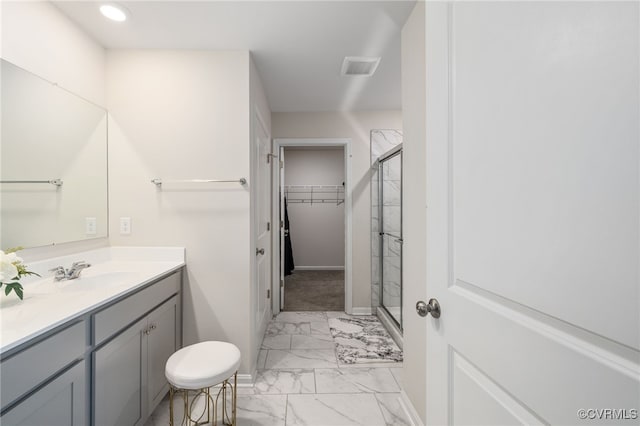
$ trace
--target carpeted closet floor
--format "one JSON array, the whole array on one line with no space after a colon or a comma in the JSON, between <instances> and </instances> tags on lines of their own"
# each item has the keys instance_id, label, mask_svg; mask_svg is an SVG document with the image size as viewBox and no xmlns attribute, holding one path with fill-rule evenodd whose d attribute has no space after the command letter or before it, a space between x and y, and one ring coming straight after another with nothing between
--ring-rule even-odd
<instances>
[{"instance_id":1,"label":"carpeted closet floor","mask_svg":"<svg viewBox=\"0 0 640 426\"><path fill-rule=\"evenodd\" d=\"M344 311L344 300L345 296L344 283L344 271L297 270L293 274L285 277L284 311Z\"/></svg>"}]
</instances>

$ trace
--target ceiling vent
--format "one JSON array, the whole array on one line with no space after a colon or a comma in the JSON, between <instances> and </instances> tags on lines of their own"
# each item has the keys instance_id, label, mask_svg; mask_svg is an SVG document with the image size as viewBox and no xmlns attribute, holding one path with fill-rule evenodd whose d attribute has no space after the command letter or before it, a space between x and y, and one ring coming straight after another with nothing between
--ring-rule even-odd
<instances>
[{"instance_id":1,"label":"ceiling vent","mask_svg":"<svg viewBox=\"0 0 640 426\"><path fill-rule=\"evenodd\" d=\"M347 76L372 76L376 70L381 59L380 57L345 57L344 61L343 61L341 74Z\"/></svg>"}]
</instances>

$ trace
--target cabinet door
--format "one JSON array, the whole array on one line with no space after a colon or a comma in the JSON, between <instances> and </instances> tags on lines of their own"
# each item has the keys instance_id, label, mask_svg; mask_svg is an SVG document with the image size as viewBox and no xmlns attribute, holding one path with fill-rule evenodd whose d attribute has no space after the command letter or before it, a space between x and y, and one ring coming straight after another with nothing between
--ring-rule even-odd
<instances>
[{"instance_id":1,"label":"cabinet door","mask_svg":"<svg viewBox=\"0 0 640 426\"><path fill-rule=\"evenodd\" d=\"M86 385L85 362L81 361L17 405L0 417L0 424L20 426L81 426L86 424L86 404L85 393Z\"/></svg>"},{"instance_id":2,"label":"cabinet door","mask_svg":"<svg viewBox=\"0 0 640 426\"><path fill-rule=\"evenodd\" d=\"M166 394L168 390L168 383L165 376L165 365L169 357L177 350L178 345L177 326L176 328L179 313L178 298L175 296L149 314L148 319L148 333L147 337L148 345L148 393L149 411L152 412L153 410Z\"/></svg>"},{"instance_id":3,"label":"cabinet door","mask_svg":"<svg viewBox=\"0 0 640 426\"><path fill-rule=\"evenodd\" d=\"M142 422L145 411L143 400L143 385L146 381L146 337L145 333L147 321L145 317L128 328L107 344L94 352L93 357L94 366L93 421L94 426L133 426Z\"/></svg>"}]
</instances>

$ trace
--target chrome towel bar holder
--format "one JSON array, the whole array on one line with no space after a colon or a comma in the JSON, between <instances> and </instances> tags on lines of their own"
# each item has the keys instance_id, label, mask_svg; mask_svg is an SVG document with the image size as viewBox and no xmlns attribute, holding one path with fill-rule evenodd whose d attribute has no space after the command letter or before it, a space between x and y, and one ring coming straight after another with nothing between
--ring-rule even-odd
<instances>
[{"instance_id":1,"label":"chrome towel bar holder","mask_svg":"<svg viewBox=\"0 0 640 426\"><path fill-rule=\"evenodd\" d=\"M209 179L194 179L172 180L164 180L160 178L155 178L150 181L155 185L160 186L164 183L238 183L244 186L248 181L244 178L237 179L231 180Z\"/></svg>"},{"instance_id":2,"label":"chrome towel bar holder","mask_svg":"<svg viewBox=\"0 0 640 426\"><path fill-rule=\"evenodd\" d=\"M62 186L64 182L60 179L52 179L50 180L2 180L1 179L0 184L49 184L57 186Z\"/></svg>"}]
</instances>

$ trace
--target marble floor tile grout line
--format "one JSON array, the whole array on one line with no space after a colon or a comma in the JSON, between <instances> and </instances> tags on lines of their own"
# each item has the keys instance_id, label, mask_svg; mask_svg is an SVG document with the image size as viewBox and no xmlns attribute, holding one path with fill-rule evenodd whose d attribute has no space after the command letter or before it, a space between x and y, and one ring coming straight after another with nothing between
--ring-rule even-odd
<instances>
[{"instance_id":1,"label":"marble floor tile grout line","mask_svg":"<svg viewBox=\"0 0 640 426\"><path fill-rule=\"evenodd\" d=\"M395 382L396 382L399 388L402 389L401 383L398 380L395 375L394 373L393 375L393 370L392 372L390 367L389 370L393 377Z\"/></svg>"},{"instance_id":2,"label":"marble floor tile grout line","mask_svg":"<svg viewBox=\"0 0 640 426\"><path fill-rule=\"evenodd\" d=\"M285 412L284 416L285 426L286 426L287 422L288 411L289 405L289 394L286 394L285 401Z\"/></svg>"},{"instance_id":3,"label":"marble floor tile grout line","mask_svg":"<svg viewBox=\"0 0 640 426\"><path fill-rule=\"evenodd\" d=\"M314 389L316 394L318 393L318 389L317 391L318 386L317 383L318 383L316 371L317 371L317 368L314 368Z\"/></svg>"}]
</instances>

